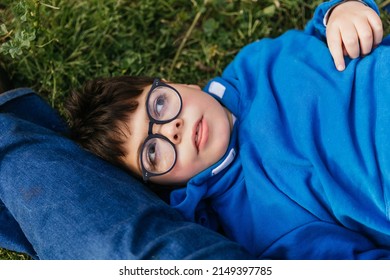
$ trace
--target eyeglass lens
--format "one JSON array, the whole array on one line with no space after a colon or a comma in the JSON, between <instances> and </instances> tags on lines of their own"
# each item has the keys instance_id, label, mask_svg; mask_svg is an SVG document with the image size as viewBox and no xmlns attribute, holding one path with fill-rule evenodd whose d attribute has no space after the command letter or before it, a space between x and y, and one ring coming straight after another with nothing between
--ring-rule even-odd
<instances>
[{"instance_id":1,"label":"eyeglass lens","mask_svg":"<svg viewBox=\"0 0 390 280\"><path fill-rule=\"evenodd\" d=\"M150 138L145 144L142 155L142 160L144 168L149 172L157 174L161 174L166 172L166 171L170 170L174 163L175 163L176 155L174 148L171 144L165 140L161 138Z\"/></svg>"},{"instance_id":2,"label":"eyeglass lens","mask_svg":"<svg viewBox=\"0 0 390 280\"><path fill-rule=\"evenodd\" d=\"M180 98L175 90L169 87L159 86L153 90L149 97L148 104L148 110L151 117L156 120L161 121L166 121L171 120L175 118L179 112L181 107L181 103Z\"/></svg>"}]
</instances>

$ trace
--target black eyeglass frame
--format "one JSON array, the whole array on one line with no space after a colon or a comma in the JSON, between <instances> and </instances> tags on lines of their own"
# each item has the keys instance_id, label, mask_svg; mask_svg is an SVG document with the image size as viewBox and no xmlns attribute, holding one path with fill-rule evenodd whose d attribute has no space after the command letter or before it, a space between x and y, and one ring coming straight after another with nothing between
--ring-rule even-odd
<instances>
[{"instance_id":1,"label":"black eyeglass frame","mask_svg":"<svg viewBox=\"0 0 390 280\"><path fill-rule=\"evenodd\" d=\"M179 92L173 87L163 82L159 78L155 78L153 82L152 86L148 93L145 104L147 113L149 118L148 136L144 141L140 151L141 151L139 156L141 165L143 179L145 182L149 181L151 177L160 176L170 172L175 165L177 160L177 153L176 149L175 144L166 137L158 133L154 134L152 130L154 124L160 124L158 125L165 124L171 122L178 117L181 112L182 108L182 98ZM144 149L146 144L149 140L156 138L162 139L168 142L172 146L175 153L175 158L173 163L171 167L167 171L160 173L154 173L147 170L144 166L142 157ZM166 87L171 89L176 93L179 98L180 102L180 107L177 114L173 117L167 120L158 120L152 117L149 111L149 106L148 106L151 95L154 90L159 87Z\"/></svg>"}]
</instances>

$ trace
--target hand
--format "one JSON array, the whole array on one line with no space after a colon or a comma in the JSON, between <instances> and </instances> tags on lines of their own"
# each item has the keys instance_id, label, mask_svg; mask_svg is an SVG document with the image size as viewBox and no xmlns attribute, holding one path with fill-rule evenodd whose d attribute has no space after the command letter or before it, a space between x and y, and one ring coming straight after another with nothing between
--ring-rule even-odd
<instances>
[{"instance_id":1,"label":"hand","mask_svg":"<svg viewBox=\"0 0 390 280\"><path fill-rule=\"evenodd\" d=\"M382 40L383 34L383 29L381 19L373 9L357 1L349 1L336 6L331 13L328 20L326 33L328 46L336 67L339 71L343 71L345 67L344 55L348 55L352 59L369 54Z\"/></svg>"}]
</instances>

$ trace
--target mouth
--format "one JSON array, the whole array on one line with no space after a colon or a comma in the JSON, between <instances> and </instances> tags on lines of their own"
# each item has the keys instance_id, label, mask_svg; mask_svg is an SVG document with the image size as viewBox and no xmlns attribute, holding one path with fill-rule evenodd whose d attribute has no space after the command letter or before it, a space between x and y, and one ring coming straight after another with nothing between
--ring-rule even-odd
<instances>
[{"instance_id":1,"label":"mouth","mask_svg":"<svg viewBox=\"0 0 390 280\"><path fill-rule=\"evenodd\" d=\"M207 141L208 137L208 127L206 122L202 116L195 124L193 130L193 142L195 147L197 151L197 153L204 147Z\"/></svg>"}]
</instances>

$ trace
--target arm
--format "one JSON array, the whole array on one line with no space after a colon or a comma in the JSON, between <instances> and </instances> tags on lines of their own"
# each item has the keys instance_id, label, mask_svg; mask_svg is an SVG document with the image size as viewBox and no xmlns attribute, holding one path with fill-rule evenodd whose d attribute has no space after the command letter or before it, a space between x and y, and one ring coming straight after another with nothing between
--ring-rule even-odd
<instances>
[{"instance_id":1,"label":"arm","mask_svg":"<svg viewBox=\"0 0 390 280\"><path fill-rule=\"evenodd\" d=\"M313 18L308 24L305 30L308 33L316 36L327 42L337 69L341 71L345 69L344 54L353 58L370 53L373 48L381 42L383 34L383 30L378 8L374 1L370 0L365 0L363 5L362 1L353 0L348 1L331 1L321 4L316 10Z\"/></svg>"},{"instance_id":2,"label":"arm","mask_svg":"<svg viewBox=\"0 0 390 280\"><path fill-rule=\"evenodd\" d=\"M261 256L262 258L281 259L297 259L303 260L307 259L330 260L336 260L359 259L367 260L382 259L390 259L390 252L389 248L375 244L365 236L359 233L335 224L322 221L315 221L310 223L300 226L282 237L271 245Z\"/></svg>"}]
</instances>

